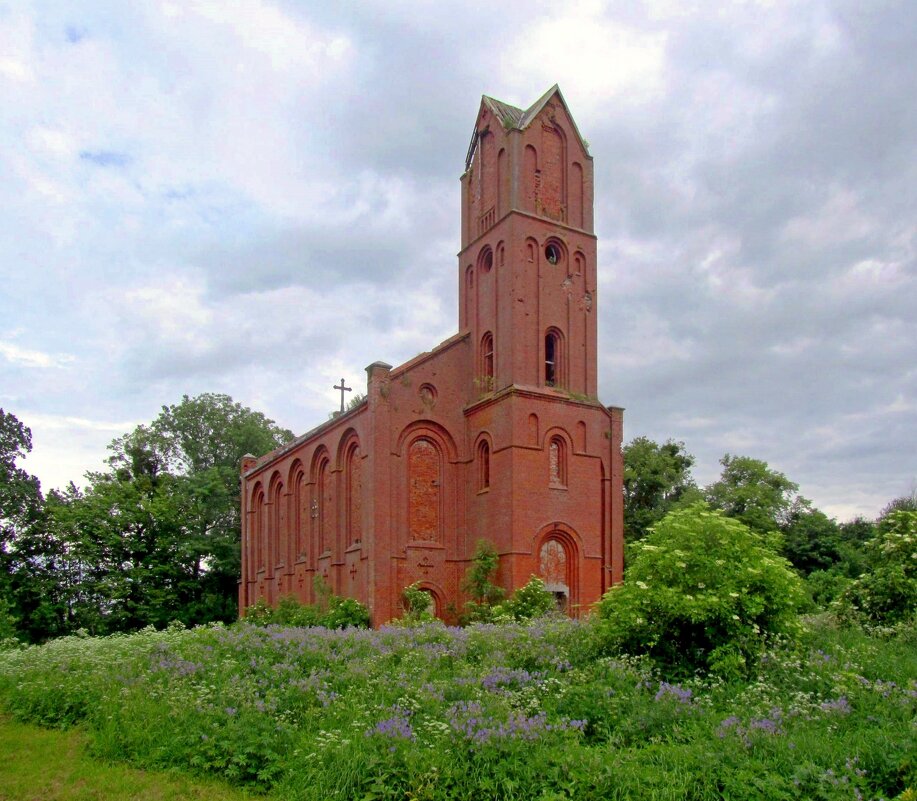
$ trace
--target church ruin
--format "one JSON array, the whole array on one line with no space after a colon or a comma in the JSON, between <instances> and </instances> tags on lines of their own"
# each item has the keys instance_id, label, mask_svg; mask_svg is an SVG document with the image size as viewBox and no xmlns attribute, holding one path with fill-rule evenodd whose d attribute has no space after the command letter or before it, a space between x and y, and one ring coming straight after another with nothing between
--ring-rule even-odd
<instances>
[{"instance_id":1,"label":"church ruin","mask_svg":"<svg viewBox=\"0 0 917 801\"><path fill-rule=\"evenodd\" d=\"M240 611L262 598L272 604L285 594L312 603L314 576L322 575L336 594L358 599L369 607L375 626L399 616L401 590L417 581L434 598L436 615L447 620L464 601L460 586L479 539L490 540L501 557L497 581L509 592L540 575L570 615L595 603L623 572L622 409L604 406L597 400L597 271L593 213L593 163L559 89L555 86L526 110L483 96L461 179L461 248L458 258L458 334L396 368L379 361L367 367L366 400L268 455L242 460L242 574L239 591Z\"/></svg>"}]
</instances>

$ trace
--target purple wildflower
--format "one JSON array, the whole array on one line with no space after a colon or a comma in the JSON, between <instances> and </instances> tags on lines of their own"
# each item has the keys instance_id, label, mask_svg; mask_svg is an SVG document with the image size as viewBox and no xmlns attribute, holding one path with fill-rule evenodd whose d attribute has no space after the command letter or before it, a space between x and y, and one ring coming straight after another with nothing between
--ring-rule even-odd
<instances>
[{"instance_id":1,"label":"purple wildflower","mask_svg":"<svg viewBox=\"0 0 917 801\"><path fill-rule=\"evenodd\" d=\"M775 735L780 733L780 729L779 722L769 718L761 718L759 719L752 719L749 724L749 729Z\"/></svg>"},{"instance_id":2,"label":"purple wildflower","mask_svg":"<svg viewBox=\"0 0 917 801\"><path fill-rule=\"evenodd\" d=\"M693 692L689 689L685 688L665 682L661 682L658 690L655 696L655 700L659 701L669 696L677 699L679 703L686 704L691 703Z\"/></svg>"},{"instance_id":3,"label":"purple wildflower","mask_svg":"<svg viewBox=\"0 0 917 801\"><path fill-rule=\"evenodd\" d=\"M378 722L374 727L367 732L367 736L375 734L394 739L414 740L415 736L409 721L403 717L395 716Z\"/></svg>"},{"instance_id":4,"label":"purple wildflower","mask_svg":"<svg viewBox=\"0 0 917 801\"><path fill-rule=\"evenodd\" d=\"M820 703L820 708L824 711L830 713L835 713L843 715L849 714L851 710L850 704L845 696L842 696L837 699Z\"/></svg>"}]
</instances>

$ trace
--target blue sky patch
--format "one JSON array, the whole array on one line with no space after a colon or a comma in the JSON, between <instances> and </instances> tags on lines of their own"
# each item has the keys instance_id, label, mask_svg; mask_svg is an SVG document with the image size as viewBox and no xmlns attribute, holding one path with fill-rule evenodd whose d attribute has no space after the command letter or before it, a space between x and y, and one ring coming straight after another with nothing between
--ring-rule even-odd
<instances>
[{"instance_id":1,"label":"blue sky patch","mask_svg":"<svg viewBox=\"0 0 917 801\"><path fill-rule=\"evenodd\" d=\"M88 31L84 28L79 27L72 25L68 25L65 29L65 35L68 42L75 44L86 38Z\"/></svg>"},{"instance_id":2,"label":"blue sky patch","mask_svg":"<svg viewBox=\"0 0 917 801\"><path fill-rule=\"evenodd\" d=\"M83 150L79 155L81 160L91 162L99 166L106 167L122 167L127 165L131 160L128 154L111 151L102 150L96 151L89 151Z\"/></svg>"}]
</instances>

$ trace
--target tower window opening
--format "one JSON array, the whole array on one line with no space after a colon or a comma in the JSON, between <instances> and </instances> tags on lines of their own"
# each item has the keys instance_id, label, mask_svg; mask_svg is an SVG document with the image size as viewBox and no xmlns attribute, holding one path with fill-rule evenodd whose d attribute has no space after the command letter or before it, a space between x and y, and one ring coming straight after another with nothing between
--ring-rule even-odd
<instances>
[{"instance_id":1,"label":"tower window opening","mask_svg":"<svg viewBox=\"0 0 917 801\"><path fill-rule=\"evenodd\" d=\"M558 343L559 336L553 331L547 334L545 338L545 385L551 387L557 386L558 381L558 367L557 360L559 348Z\"/></svg>"},{"instance_id":2,"label":"tower window opening","mask_svg":"<svg viewBox=\"0 0 917 801\"><path fill-rule=\"evenodd\" d=\"M561 252L559 246L552 242L545 247L545 256L548 263L555 265L559 263L561 258Z\"/></svg>"},{"instance_id":3,"label":"tower window opening","mask_svg":"<svg viewBox=\"0 0 917 801\"><path fill-rule=\"evenodd\" d=\"M564 440L558 436L554 436L549 443L549 483L553 486L563 487L567 486L566 446Z\"/></svg>"},{"instance_id":4,"label":"tower window opening","mask_svg":"<svg viewBox=\"0 0 917 801\"><path fill-rule=\"evenodd\" d=\"M483 388L489 391L492 387L494 375L494 350L493 335L488 332L483 336L481 346L481 371L482 379L488 384Z\"/></svg>"},{"instance_id":5,"label":"tower window opening","mask_svg":"<svg viewBox=\"0 0 917 801\"><path fill-rule=\"evenodd\" d=\"M486 247L482 252L479 261L480 269L485 273L490 271L493 266L494 260L493 250L490 247Z\"/></svg>"},{"instance_id":6,"label":"tower window opening","mask_svg":"<svg viewBox=\"0 0 917 801\"><path fill-rule=\"evenodd\" d=\"M489 488L490 484L490 449L487 441L482 441L479 446L478 450L479 462L479 490L484 490Z\"/></svg>"}]
</instances>

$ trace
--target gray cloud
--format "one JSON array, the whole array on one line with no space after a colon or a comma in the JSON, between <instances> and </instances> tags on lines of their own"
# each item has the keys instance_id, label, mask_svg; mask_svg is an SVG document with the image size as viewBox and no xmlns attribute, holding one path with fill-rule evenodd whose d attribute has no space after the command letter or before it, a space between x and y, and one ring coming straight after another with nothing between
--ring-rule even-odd
<instances>
[{"instance_id":1,"label":"gray cloud","mask_svg":"<svg viewBox=\"0 0 917 801\"><path fill-rule=\"evenodd\" d=\"M693 9L659 2L619 9L534 7L529 4L306 4L292 0L275 4L154 8L47 10L40 24L25 11L0 18L0 43L11 42L0 79L10 99L0 138L0 209L10 224L0 231L0 311L17 347L37 353L72 354L74 362L44 373L0 362L4 393L43 420L69 413L109 420L146 419L184 392L225 391L297 430L307 430L334 405L330 385L341 371L359 384L365 364L380 358L397 364L455 331L459 176L480 93L529 104L558 79L595 158L600 267L601 392L604 401L627 406L626 435L683 439L698 458L697 477L711 481L726 450L767 459L801 485L802 492L837 515L872 514L916 477L917 247L917 20L908 3L807 2Z\"/></svg>"}]
</instances>

